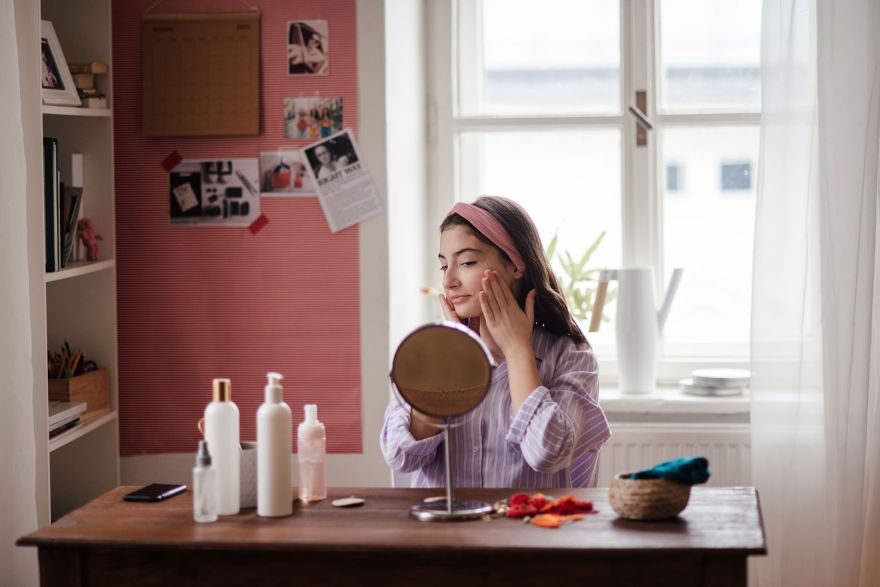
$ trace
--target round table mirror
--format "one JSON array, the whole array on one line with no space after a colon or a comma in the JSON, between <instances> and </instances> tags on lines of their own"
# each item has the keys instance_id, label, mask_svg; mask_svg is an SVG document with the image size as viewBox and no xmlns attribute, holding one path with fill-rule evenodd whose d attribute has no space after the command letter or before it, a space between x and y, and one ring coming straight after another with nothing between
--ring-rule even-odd
<instances>
[{"instance_id":1,"label":"round table mirror","mask_svg":"<svg viewBox=\"0 0 880 587\"><path fill-rule=\"evenodd\" d=\"M415 411L442 420L438 426L444 435L443 439L446 475L446 500L417 504L411 508L412 516L425 521L447 521L479 518L492 511L492 507L484 502L469 500L453 500L453 481L451 472L449 427L453 427L482 402L488 392L495 366L490 353L478 335L465 326L452 322L424 325L411 333L397 347L392 366L391 379L399 394Z\"/></svg>"}]
</instances>

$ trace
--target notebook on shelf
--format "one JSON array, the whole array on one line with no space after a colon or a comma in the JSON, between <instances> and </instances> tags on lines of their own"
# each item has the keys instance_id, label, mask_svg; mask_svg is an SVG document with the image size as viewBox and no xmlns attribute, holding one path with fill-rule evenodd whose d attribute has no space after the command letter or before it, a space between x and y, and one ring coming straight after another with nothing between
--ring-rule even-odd
<instances>
[{"instance_id":1,"label":"notebook on shelf","mask_svg":"<svg viewBox=\"0 0 880 587\"><path fill-rule=\"evenodd\" d=\"M49 401L49 418L48 423L50 437L74 426L79 422L80 415L86 410L86 402L75 402Z\"/></svg>"}]
</instances>

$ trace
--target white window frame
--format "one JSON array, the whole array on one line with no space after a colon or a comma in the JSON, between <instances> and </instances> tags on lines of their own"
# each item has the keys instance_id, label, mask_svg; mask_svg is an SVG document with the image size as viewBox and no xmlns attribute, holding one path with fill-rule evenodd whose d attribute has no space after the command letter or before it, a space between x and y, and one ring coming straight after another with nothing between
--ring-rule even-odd
<instances>
[{"instance_id":1,"label":"white window frame","mask_svg":"<svg viewBox=\"0 0 880 587\"><path fill-rule=\"evenodd\" d=\"M659 112L660 73L656 67L659 44L659 14L654 0L620 0L621 86L621 112L615 115L519 116L459 116L456 103L458 80L455 74L458 45L454 38L464 28L480 30L475 15L477 3L470 0L433 0L427 2L428 42L428 145L429 155L428 226L437 227L460 193L472 198L474 179L464 176L458 163L465 154L460 152L458 134L469 131L528 130L617 127L621 129L622 247L623 263L627 266L652 266L656 268L656 292L664 291L666 277L673 269L663 265L662 190L663 175L656 164L662 157L659 135L661 129L670 127L760 125L760 112L680 114ZM707 366L749 369L749 358L711 357L689 358L666 358L661 340L657 376L659 385L675 384L695 369ZM627 111L629 104L635 104L636 89L648 89L646 113L655 129L648 132L648 145L635 147L636 121ZM616 359L602 360L601 382L613 385L617 379ZM436 231L427 231L428 251L436 249Z\"/></svg>"}]
</instances>

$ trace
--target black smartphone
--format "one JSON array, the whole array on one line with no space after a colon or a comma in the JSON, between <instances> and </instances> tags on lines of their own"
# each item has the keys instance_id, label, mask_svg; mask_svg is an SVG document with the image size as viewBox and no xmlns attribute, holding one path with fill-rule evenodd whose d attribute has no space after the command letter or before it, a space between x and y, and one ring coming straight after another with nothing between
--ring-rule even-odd
<instances>
[{"instance_id":1,"label":"black smartphone","mask_svg":"<svg viewBox=\"0 0 880 587\"><path fill-rule=\"evenodd\" d=\"M186 491L187 487L185 484L164 484L154 483L124 495L122 499L126 501L157 502L165 500Z\"/></svg>"}]
</instances>

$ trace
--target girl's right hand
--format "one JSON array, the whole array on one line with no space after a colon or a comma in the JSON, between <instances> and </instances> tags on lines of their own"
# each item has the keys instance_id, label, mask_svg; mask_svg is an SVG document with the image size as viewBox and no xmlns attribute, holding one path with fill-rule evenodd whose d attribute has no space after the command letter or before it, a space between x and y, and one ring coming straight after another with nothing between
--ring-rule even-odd
<instances>
[{"instance_id":1,"label":"girl's right hand","mask_svg":"<svg viewBox=\"0 0 880 587\"><path fill-rule=\"evenodd\" d=\"M454 307L448 300L444 294L438 294L438 298L441 306L441 309L446 320L455 322L460 323L461 321L454 308Z\"/></svg>"}]
</instances>

